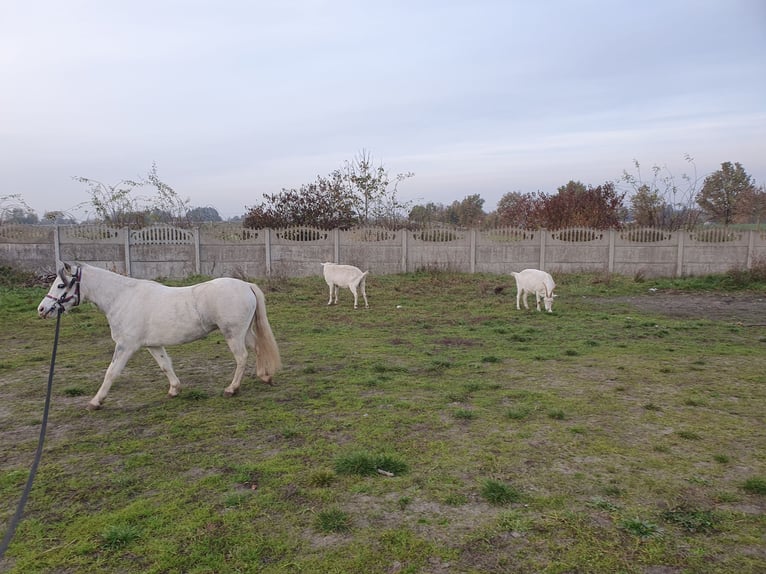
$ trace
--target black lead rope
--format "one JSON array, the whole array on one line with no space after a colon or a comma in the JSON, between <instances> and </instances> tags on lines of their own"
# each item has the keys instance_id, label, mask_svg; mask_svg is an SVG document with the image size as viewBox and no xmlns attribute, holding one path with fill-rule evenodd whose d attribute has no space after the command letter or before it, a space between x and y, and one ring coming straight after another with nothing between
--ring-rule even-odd
<instances>
[{"instance_id":1,"label":"black lead rope","mask_svg":"<svg viewBox=\"0 0 766 574\"><path fill-rule=\"evenodd\" d=\"M51 399L53 374L58 343L59 334L60 319L64 309L61 305L58 308L54 342L49 372L47 392L44 409L44 412L36 454L30 471L26 485L14 515L11 520L6 533L0 546L0 560L4 556L22 516L25 505L31 490L38 466L41 458L45 435Z\"/></svg>"}]
</instances>

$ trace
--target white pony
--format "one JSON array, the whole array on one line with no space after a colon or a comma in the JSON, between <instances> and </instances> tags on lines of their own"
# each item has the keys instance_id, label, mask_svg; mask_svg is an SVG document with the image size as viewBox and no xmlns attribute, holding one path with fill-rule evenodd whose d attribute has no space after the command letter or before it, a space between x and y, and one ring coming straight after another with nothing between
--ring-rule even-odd
<instances>
[{"instance_id":1,"label":"white pony","mask_svg":"<svg viewBox=\"0 0 766 574\"><path fill-rule=\"evenodd\" d=\"M358 301L357 288L359 288L364 299L365 307L369 309L366 293L366 289L365 284L368 271L363 272L358 268L354 266L337 264L329 262L322 263L323 269L323 275L329 288L330 294L328 305L332 305L334 296L334 303L337 304L338 294L339 287L348 288L352 293L354 297L354 308L358 308Z\"/></svg>"},{"instance_id":2,"label":"white pony","mask_svg":"<svg viewBox=\"0 0 766 574\"><path fill-rule=\"evenodd\" d=\"M88 410L100 409L112 385L133 353L145 346L167 377L170 384L168 396L178 396L181 385L164 347L200 339L219 328L236 360L236 368L232 382L224 391L225 396L232 396L238 391L244 372L249 349L256 353L256 373L265 383L270 383L273 375L281 366L279 351L266 314L265 297L257 285L232 278L220 278L188 287L168 287L153 281L134 279L85 264L71 265L64 263L58 271L58 276L38 308L39 317L46 318L74 307L82 300L92 302L106 315L116 346L103 382L97 393L88 403Z\"/></svg>"}]
</instances>

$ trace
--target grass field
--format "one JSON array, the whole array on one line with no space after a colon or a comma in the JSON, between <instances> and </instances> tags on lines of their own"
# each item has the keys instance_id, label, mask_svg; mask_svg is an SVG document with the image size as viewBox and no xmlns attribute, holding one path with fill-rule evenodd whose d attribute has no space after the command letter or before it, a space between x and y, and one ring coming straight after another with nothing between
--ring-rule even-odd
<instances>
[{"instance_id":1,"label":"grass field","mask_svg":"<svg viewBox=\"0 0 766 574\"><path fill-rule=\"evenodd\" d=\"M766 571L766 327L699 315L688 317L644 310L628 301L655 293L704 293L712 299L734 285L756 311L766 305L766 284L735 277L635 282L631 279L588 276L560 277L554 314L515 310L515 294L510 277L424 273L369 278L370 309L353 310L350 292L341 292L339 305L330 307L322 278L259 280L267 296L269 317L286 365L271 387L256 381L251 369L237 397L221 396L233 373L234 362L220 335L168 350L184 386L180 398L166 399L167 382L147 352L134 356L99 412L84 407L99 387L113 350L105 317L89 303L63 317L45 451L24 516L0 569L11 573L175 572L442 573L753 573ZM0 515L3 533L21 495L37 445L55 323L37 318L35 309L46 289L6 286L0 288Z\"/></svg>"}]
</instances>

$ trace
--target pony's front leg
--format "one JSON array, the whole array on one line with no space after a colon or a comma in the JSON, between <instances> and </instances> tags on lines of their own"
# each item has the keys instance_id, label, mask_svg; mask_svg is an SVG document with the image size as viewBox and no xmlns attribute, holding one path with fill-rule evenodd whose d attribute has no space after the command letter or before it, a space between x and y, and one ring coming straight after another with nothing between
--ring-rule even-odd
<instances>
[{"instance_id":1,"label":"pony's front leg","mask_svg":"<svg viewBox=\"0 0 766 574\"><path fill-rule=\"evenodd\" d=\"M104 380L101 386L94 397L89 402L87 406L88 410L96 410L100 409L114 381L122 371L130 357L133 355L136 349L131 348L127 348L117 343L114 351L112 360L106 372Z\"/></svg>"},{"instance_id":2,"label":"pony's front leg","mask_svg":"<svg viewBox=\"0 0 766 574\"><path fill-rule=\"evenodd\" d=\"M170 386L168 393L168 397L177 397L180 391L181 385L180 381L174 371L171 359L163 347L147 347L147 349L154 358L158 364L163 373L167 376Z\"/></svg>"}]
</instances>

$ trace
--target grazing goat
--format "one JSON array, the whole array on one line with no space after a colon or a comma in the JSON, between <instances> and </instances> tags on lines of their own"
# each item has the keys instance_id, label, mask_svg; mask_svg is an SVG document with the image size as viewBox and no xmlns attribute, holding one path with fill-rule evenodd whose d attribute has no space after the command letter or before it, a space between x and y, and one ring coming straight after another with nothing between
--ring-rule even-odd
<instances>
[{"instance_id":1,"label":"grazing goat","mask_svg":"<svg viewBox=\"0 0 766 574\"><path fill-rule=\"evenodd\" d=\"M517 309L520 309L520 300L523 295L523 302L526 309L529 309L527 301L527 297L529 293L534 293L536 298L537 311L541 311L540 302L540 298L543 298L545 306L546 312L552 312L552 307L554 295L553 291L556 285L551 275L546 272L535 269L526 269L520 272L511 272L516 281L517 293L516 303Z\"/></svg>"},{"instance_id":2,"label":"grazing goat","mask_svg":"<svg viewBox=\"0 0 766 574\"><path fill-rule=\"evenodd\" d=\"M339 286L340 287L348 288L353 294L354 298L354 309L358 307L357 287L360 287L361 292L365 302L365 308L369 307L366 295L365 282L368 271L363 272L355 266L338 264L326 262L322 263L323 267L323 275L329 287L330 293L330 297L328 305L332 305L334 296L334 303L337 304Z\"/></svg>"}]
</instances>

